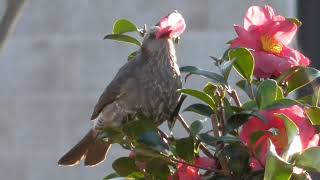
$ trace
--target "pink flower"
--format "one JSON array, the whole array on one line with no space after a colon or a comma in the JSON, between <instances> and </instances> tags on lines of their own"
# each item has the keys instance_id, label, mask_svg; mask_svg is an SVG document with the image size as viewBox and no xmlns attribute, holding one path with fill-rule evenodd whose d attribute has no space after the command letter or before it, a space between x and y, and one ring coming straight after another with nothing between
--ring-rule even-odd
<instances>
[{"instance_id":1,"label":"pink flower","mask_svg":"<svg viewBox=\"0 0 320 180\"><path fill-rule=\"evenodd\" d=\"M186 26L185 21L182 15L179 13L175 11L166 16L162 18L158 24L158 25L160 28L160 29L156 35L157 39L162 38L164 37L173 38L179 37L185 30Z\"/></svg>"},{"instance_id":2,"label":"pink flower","mask_svg":"<svg viewBox=\"0 0 320 180\"><path fill-rule=\"evenodd\" d=\"M169 175L168 180L172 180L176 178L173 177L177 177L180 180L201 180L200 174L198 168L186 165L182 163L178 163L177 169L178 168L177 172L174 176L170 176ZM196 158L195 163L198 166L210 169L211 167L211 169L215 168L215 160L210 158L204 157L198 157L200 158Z\"/></svg>"},{"instance_id":3,"label":"pink flower","mask_svg":"<svg viewBox=\"0 0 320 180\"><path fill-rule=\"evenodd\" d=\"M235 24L234 28L238 36L231 44L232 48L242 47L249 48L255 59L255 76L259 78L268 78L272 76L277 77L283 72L294 66L308 66L310 63L309 59L299 52L287 46L291 41L296 33L298 28L296 24L280 15L275 15L274 10L269 6L261 7L253 6L248 9L244 19L244 28Z\"/></svg>"},{"instance_id":4,"label":"pink flower","mask_svg":"<svg viewBox=\"0 0 320 180\"><path fill-rule=\"evenodd\" d=\"M268 140L269 138L275 146L278 154L281 155L285 149L288 145L288 139L286 130L285 125L282 119L276 116L279 114L283 114L290 118L297 126L299 130L299 134L302 147L302 150L315 146L319 146L319 136L314 128L304 114L303 109L296 105L289 108L284 108L276 110L271 110L259 112L269 121L265 123L261 120L255 117L253 117L248 121L244 124L242 130L240 134L240 138L251 150L254 154L255 158L251 159L251 163L250 166L255 170L262 169L266 161L266 155L269 147ZM266 133L255 142L251 142L252 135L259 131L265 132ZM274 129L278 129L278 133L275 135L270 132Z\"/></svg>"}]
</instances>

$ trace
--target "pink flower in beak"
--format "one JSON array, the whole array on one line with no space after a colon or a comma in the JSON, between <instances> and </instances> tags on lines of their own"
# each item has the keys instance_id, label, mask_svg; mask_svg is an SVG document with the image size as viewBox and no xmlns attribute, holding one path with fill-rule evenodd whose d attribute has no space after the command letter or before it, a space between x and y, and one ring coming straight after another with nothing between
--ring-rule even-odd
<instances>
[{"instance_id":1,"label":"pink flower in beak","mask_svg":"<svg viewBox=\"0 0 320 180\"><path fill-rule=\"evenodd\" d=\"M158 25L160 28L161 29L157 32L156 37L157 39L162 38L176 38L180 36L184 31L186 27L185 21L182 15L179 13L175 11L176 12L171 13L168 15L162 18L158 24Z\"/></svg>"},{"instance_id":2,"label":"pink flower in beak","mask_svg":"<svg viewBox=\"0 0 320 180\"><path fill-rule=\"evenodd\" d=\"M254 72L256 77L261 78L278 77L283 72L294 66L308 66L310 63L309 59L299 52L287 46L292 40L297 31L298 27L296 24L282 16L278 15L275 15L274 10L269 6L261 7L253 6L248 9L244 19L244 28L235 24L234 28L238 36L231 44L232 48L242 47L249 48L254 56L255 60L255 70Z\"/></svg>"}]
</instances>

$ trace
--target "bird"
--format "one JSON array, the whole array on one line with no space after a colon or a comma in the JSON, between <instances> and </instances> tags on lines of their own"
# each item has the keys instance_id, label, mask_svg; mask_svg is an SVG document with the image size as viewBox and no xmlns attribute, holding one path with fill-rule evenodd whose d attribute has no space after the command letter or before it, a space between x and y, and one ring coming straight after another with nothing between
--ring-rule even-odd
<instances>
[{"instance_id":1,"label":"bird","mask_svg":"<svg viewBox=\"0 0 320 180\"><path fill-rule=\"evenodd\" d=\"M94 108L91 118L94 121L93 126L83 139L58 160L58 165L65 166L71 166L79 164L83 160L85 166L95 166L104 161L112 143L99 141L97 136L102 133L104 128L110 127L115 128L121 128L126 122L130 121L129 117L141 112L153 122L157 127L166 120L170 120L170 117L178 103L181 96L178 90L182 88L181 78L176 56L174 40L179 37L185 30L186 26L185 21L182 15L175 11L164 17L154 26L144 31L142 44L134 59L129 61L120 68L114 78L106 88L100 97Z\"/></svg>"}]
</instances>

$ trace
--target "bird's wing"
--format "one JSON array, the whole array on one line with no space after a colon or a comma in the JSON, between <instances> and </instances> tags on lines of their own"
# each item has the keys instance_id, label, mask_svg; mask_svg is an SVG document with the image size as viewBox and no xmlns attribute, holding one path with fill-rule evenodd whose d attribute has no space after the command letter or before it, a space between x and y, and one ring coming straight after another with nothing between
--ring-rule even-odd
<instances>
[{"instance_id":1,"label":"bird's wing","mask_svg":"<svg viewBox=\"0 0 320 180\"><path fill-rule=\"evenodd\" d=\"M127 85L132 78L130 78L130 75L133 70L135 66L135 63L131 63L130 61L122 67L117 74L110 84L106 87L104 91L100 97L94 108L94 110L92 114L91 119L92 120L96 119L105 106L111 103L121 96L122 95L126 93L127 92L121 92L125 90L125 88L121 88Z\"/></svg>"}]
</instances>

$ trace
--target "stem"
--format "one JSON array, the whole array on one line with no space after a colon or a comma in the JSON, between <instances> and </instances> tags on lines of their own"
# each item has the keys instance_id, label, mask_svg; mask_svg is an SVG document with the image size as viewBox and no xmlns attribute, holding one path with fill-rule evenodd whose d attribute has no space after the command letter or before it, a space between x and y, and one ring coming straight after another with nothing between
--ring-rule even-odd
<instances>
[{"instance_id":1,"label":"stem","mask_svg":"<svg viewBox=\"0 0 320 180\"><path fill-rule=\"evenodd\" d=\"M178 118L179 121L187 132L190 134L191 134L191 133L190 129L188 125L180 114L179 114L177 118ZM201 149L204 154L210 158L215 159L215 158L207 148L201 143L200 144L199 148Z\"/></svg>"},{"instance_id":2,"label":"stem","mask_svg":"<svg viewBox=\"0 0 320 180\"><path fill-rule=\"evenodd\" d=\"M234 101L237 107L241 107L242 105L240 101L239 97L236 91L232 89L229 93L229 91L227 91L229 95Z\"/></svg>"},{"instance_id":3,"label":"stem","mask_svg":"<svg viewBox=\"0 0 320 180\"><path fill-rule=\"evenodd\" d=\"M211 120L213 131L213 133L215 137L219 137L220 135L218 127L218 122L216 114L212 114L211 116Z\"/></svg>"}]
</instances>

